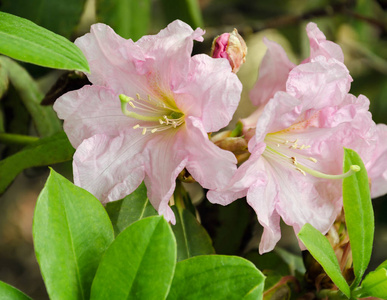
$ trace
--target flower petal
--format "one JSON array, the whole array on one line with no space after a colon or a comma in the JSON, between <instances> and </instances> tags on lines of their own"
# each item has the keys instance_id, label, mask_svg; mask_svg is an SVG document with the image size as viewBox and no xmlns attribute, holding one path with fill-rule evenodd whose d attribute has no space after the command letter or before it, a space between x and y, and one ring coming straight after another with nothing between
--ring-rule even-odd
<instances>
[{"instance_id":1,"label":"flower petal","mask_svg":"<svg viewBox=\"0 0 387 300\"><path fill-rule=\"evenodd\" d=\"M148 197L152 205L156 208L160 215L164 215L165 219L173 224L176 222L174 214L168 204L176 185L176 179L178 175L184 168L187 162L184 147L176 136L177 132L167 132L164 134L159 134L151 139L148 143L143 153L145 170L146 175L144 181L148 191Z\"/></svg>"},{"instance_id":2,"label":"flower petal","mask_svg":"<svg viewBox=\"0 0 387 300\"><path fill-rule=\"evenodd\" d=\"M315 23L310 22L307 26L306 29L310 44L310 59L313 59L320 55L324 56L328 59L333 58L337 60L342 63L344 63L344 55L341 47L337 44L331 41L327 41L325 36L320 30Z\"/></svg>"},{"instance_id":3,"label":"flower petal","mask_svg":"<svg viewBox=\"0 0 387 300\"><path fill-rule=\"evenodd\" d=\"M214 132L228 125L238 105L242 89L242 85L237 76L231 72L231 67L226 59L215 59L205 55L195 55L192 59L188 76L184 82L175 90L175 100L180 109L190 115L200 119L206 132Z\"/></svg>"},{"instance_id":4,"label":"flower petal","mask_svg":"<svg viewBox=\"0 0 387 300\"><path fill-rule=\"evenodd\" d=\"M268 48L260 66L258 79L250 93L250 97L253 104L257 106L263 106L272 98L277 91L285 91L286 87L286 83L289 73L295 66L288 58L284 50L280 45L265 38L264 37L264 42Z\"/></svg>"},{"instance_id":5,"label":"flower petal","mask_svg":"<svg viewBox=\"0 0 387 300\"><path fill-rule=\"evenodd\" d=\"M106 135L97 135L85 140L80 144L75 153L73 162L74 182L77 185L89 191L103 203L121 199L135 190L144 178L144 158L141 152L147 139L139 133L130 135L130 134L121 135L113 138Z\"/></svg>"},{"instance_id":6,"label":"flower petal","mask_svg":"<svg viewBox=\"0 0 387 300\"><path fill-rule=\"evenodd\" d=\"M57 99L54 105L54 109L57 113L59 118L64 119L64 128L70 141L76 149L82 141L91 137L96 134L103 134L112 136L116 136L131 130L133 125L135 124L135 120L128 118L122 112L119 97L110 90L106 88L97 86L85 86L78 90L69 92Z\"/></svg>"},{"instance_id":7,"label":"flower petal","mask_svg":"<svg viewBox=\"0 0 387 300\"><path fill-rule=\"evenodd\" d=\"M188 161L186 167L188 171L204 188L213 189L220 189L226 186L236 170L236 158L231 152L221 149L210 141L199 119L192 117L186 117L187 129L187 133L184 140L188 154Z\"/></svg>"}]
</instances>

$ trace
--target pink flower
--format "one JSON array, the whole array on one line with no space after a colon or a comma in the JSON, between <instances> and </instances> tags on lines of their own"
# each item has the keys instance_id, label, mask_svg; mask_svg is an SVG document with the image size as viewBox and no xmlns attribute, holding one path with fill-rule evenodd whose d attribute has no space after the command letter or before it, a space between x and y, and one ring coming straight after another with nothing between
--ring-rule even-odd
<instances>
[{"instance_id":1,"label":"pink flower","mask_svg":"<svg viewBox=\"0 0 387 300\"><path fill-rule=\"evenodd\" d=\"M339 46L326 40L322 32L317 28L316 24L310 23L307 28L310 44L310 57L297 67L289 61L283 49L276 43L265 40L268 50L262 62L258 80L250 95L253 102L259 109L248 118L243 120L244 134L249 140L250 157L237 171L230 182L228 187L222 190L208 192L209 201L226 205L238 198L246 196L248 202L256 212L260 223L264 228L259 249L260 253L271 251L281 237L280 226L280 219L294 228L296 234L306 222L326 234L342 207L341 180L335 180L349 175L358 170L354 165L348 174L342 174L343 147L354 148L367 162L377 143L375 133L376 127L368 111L369 101L364 95L357 98L348 94L352 79L343 62L343 55Z\"/></svg>"},{"instance_id":2,"label":"pink flower","mask_svg":"<svg viewBox=\"0 0 387 300\"><path fill-rule=\"evenodd\" d=\"M93 85L65 94L57 100L54 107L60 118L64 119L64 128L72 144L76 149L73 165L75 184L89 191L104 203L120 199L129 194L144 180L148 190L148 196L153 206L168 220L175 224L175 217L168 204L174 190L176 177L185 167L203 187L210 189L220 188L230 179L236 168L236 160L232 153L222 150L209 141L207 133L219 130L228 124L238 104L242 87L226 59L214 59L206 55L191 55L194 40L202 41L203 29L192 30L186 23L176 21L156 35L143 37L136 42L124 39L114 33L111 28L103 24L93 25L90 33L76 40L76 45L84 52L92 72L87 76Z\"/></svg>"}]
</instances>

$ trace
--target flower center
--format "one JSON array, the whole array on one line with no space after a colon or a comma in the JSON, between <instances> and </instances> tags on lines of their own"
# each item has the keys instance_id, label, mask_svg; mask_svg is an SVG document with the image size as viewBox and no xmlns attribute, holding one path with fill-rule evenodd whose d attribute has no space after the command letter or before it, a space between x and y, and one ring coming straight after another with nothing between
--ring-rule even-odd
<instances>
[{"instance_id":1,"label":"flower center","mask_svg":"<svg viewBox=\"0 0 387 300\"><path fill-rule=\"evenodd\" d=\"M124 115L138 120L143 122L137 124L132 128L137 129L142 129L142 134L144 135L148 132L154 133L172 128L176 128L185 123L184 114L174 105L174 101L162 101L152 98L148 95L145 99L137 93L135 98L130 97L123 94L119 95L121 103L121 109ZM131 108L131 110L127 110L128 104Z\"/></svg>"},{"instance_id":2,"label":"flower center","mask_svg":"<svg viewBox=\"0 0 387 300\"><path fill-rule=\"evenodd\" d=\"M284 165L292 168L306 176L307 173L315 177L327 179L340 179L348 177L359 171L360 167L356 165L352 165L349 171L343 174L335 175L328 174L317 171L310 167L310 165L318 163L318 160L312 157L306 155L303 152L311 147L310 145L299 144L298 139L291 141L285 139L278 135L278 133L274 134L268 133L265 138L266 147L262 155L267 159L274 159L275 161L284 163Z\"/></svg>"}]
</instances>

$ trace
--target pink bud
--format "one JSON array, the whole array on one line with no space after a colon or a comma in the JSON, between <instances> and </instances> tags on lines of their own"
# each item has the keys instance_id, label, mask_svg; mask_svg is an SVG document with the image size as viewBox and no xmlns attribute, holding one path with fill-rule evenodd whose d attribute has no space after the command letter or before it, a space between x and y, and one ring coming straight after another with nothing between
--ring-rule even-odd
<instances>
[{"instance_id":1,"label":"pink bud","mask_svg":"<svg viewBox=\"0 0 387 300\"><path fill-rule=\"evenodd\" d=\"M212 45L211 56L214 58L226 58L228 59L234 73L237 73L240 67L245 61L245 57L247 53L247 47L245 42L236 29L235 29L230 33L225 33L215 38Z\"/></svg>"}]
</instances>

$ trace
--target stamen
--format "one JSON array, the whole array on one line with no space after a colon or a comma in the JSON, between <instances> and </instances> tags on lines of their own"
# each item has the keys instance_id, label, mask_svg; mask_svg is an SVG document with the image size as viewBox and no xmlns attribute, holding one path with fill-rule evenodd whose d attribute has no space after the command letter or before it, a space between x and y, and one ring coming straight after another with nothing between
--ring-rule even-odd
<instances>
[{"instance_id":1,"label":"stamen","mask_svg":"<svg viewBox=\"0 0 387 300\"><path fill-rule=\"evenodd\" d=\"M138 124L134 126L133 125L133 129L136 129L140 127L140 125Z\"/></svg>"},{"instance_id":2,"label":"stamen","mask_svg":"<svg viewBox=\"0 0 387 300\"><path fill-rule=\"evenodd\" d=\"M298 167L295 169L300 172L305 176L306 176L306 174L303 170Z\"/></svg>"},{"instance_id":3,"label":"stamen","mask_svg":"<svg viewBox=\"0 0 387 300\"><path fill-rule=\"evenodd\" d=\"M146 126L145 128L144 126L142 133L142 135L145 135L147 130Z\"/></svg>"},{"instance_id":4,"label":"stamen","mask_svg":"<svg viewBox=\"0 0 387 300\"><path fill-rule=\"evenodd\" d=\"M312 157L308 157L309 160L315 163L317 163L317 159L316 159Z\"/></svg>"},{"instance_id":5,"label":"stamen","mask_svg":"<svg viewBox=\"0 0 387 300\"><path fill-rule=\"evenodd\" d=\"M155 128L151 130L151 133L155 133L157 130L157 128Z\"/></svg>"},{"instance_id":6,"label":"stamen","mask_svg":"<svg viewBox=\"0 0 387 300\"><path fill-rule=\"evenodd\" d=\"M134 104L130 101L128 102L129 104L132 108L136 108Z\"/></svg>"}]
</instances>

